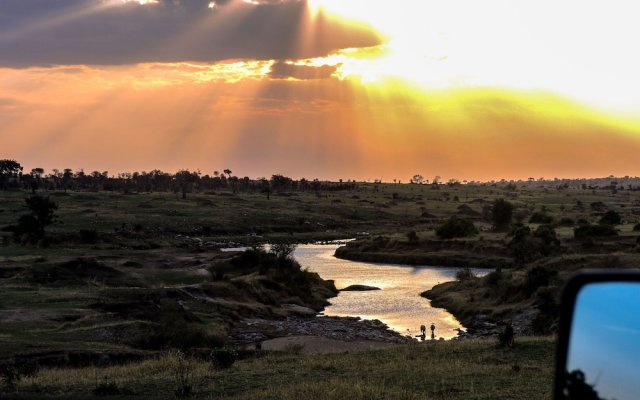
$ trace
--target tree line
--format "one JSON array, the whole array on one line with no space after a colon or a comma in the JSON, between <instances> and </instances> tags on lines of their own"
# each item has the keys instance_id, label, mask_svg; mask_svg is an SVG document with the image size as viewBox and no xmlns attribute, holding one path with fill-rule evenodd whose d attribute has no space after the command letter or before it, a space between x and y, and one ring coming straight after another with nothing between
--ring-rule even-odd
<instances>
[{"instance_id":1,"label":"tree line","mask_svg":"<svg viewBox=\"0 0 640 400\"><path fill-rule=\"evenodd\" d=\"M0 190L29 190L34 193L38 190L120 191L125 193L134 192L171 192L180 193L184 199L188 193L208 192L218 190L229 190L233 192L260 192L268 197L275 192L310 191L318 193L325 191L356 190L359 184L354 180L330 182L304 178L297 180L278 174L272 175L270 179L264 178L252 179L246 176L242 177L235 176L231 170L215 171L210 175L196 171L182 170L172 173L157 170L109 175L108 171L87 173L83 170L53 169L47 174L43 168L34 168L29 172L25 171L23 166L15 160L3 159L0 163Z\"/></svg>"}]
</instances>

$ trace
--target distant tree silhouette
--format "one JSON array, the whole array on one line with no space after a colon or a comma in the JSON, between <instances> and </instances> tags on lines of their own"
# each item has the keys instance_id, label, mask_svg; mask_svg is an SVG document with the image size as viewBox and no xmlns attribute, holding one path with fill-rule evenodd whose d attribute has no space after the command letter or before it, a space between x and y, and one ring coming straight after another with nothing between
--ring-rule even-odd
<instances>
[{"instance_id":1,"label":"distant tree silhouette","mask_svg":"<svg viewBox=\"0 0 640 400\"><path fill-rule=\"evenodd\" d=\"M423 175L417 174L410 179L410 183L415 184L422 184L424 181L424 177L422 176Z\"/></svg>"},{"instance_id":2,"label":"distant tree silhouette","mask_svg":"<svg viewBox=\"0 0 640 400\"><path fill-rule=\"evenodd\" d=\"M175 174L175 179L177 183L179 189L182 194L182 199L187 199L187 193L193 191L193 186L199 177L197 173L193 173L187 170L182 170Z\"/></svg>"},{"instance_id":3,"label":"distant tree silhouette","mask_svg":"<svg viewBox=\"0 0 640 400\"><path fill-rule=\"evenodd\" d=\"M282 191L291 190L293 185L293 181L291 178L281 175L277 174L279 175L273 175L271 179L271 186L274 191Z\"/></svg>"},{"instance_id":4,"label":"distant tree silhouette","mask_svg":"<svg viewBox=\"0 0 640 400\"><path fill-rule=\"evenodd\" d=\"M31 179L30 186L31 186L32 194L35 194L37 189L41 188L42 182L42 177L44 174L44 169L40 167L36 167L38 168L33 168L30 175Z\"/></svg>"},{"instance_id":5,"label":"distant tree silhouette","mask_svg":"<svg viewBox=\"0 0 640 400\"><path fill-rule=\"evenodd\" d=\"M22 172L23 168L17 161L8 159L2 159L0 162L0 189L5 190L8 188L8 183L11 178L18 179L21 172Z\"/></svg>"}]
</instances>

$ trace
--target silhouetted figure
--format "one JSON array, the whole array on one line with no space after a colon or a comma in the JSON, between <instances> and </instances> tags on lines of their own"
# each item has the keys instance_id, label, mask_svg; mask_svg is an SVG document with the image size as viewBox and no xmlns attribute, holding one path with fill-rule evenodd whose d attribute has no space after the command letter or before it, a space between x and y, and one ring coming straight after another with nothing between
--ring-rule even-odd
<instances>
[{"instance_id":1,"label":"silhouetted figure","mask_svg":"<svg viewBox=\"0 0 640 400\"><path fill-rule=\"evenodd\" d=\"M564 399L571 400L602 400L592 386L586 382L585 374L580 370L576 370L566 374L565 388L563 391Z\"/></svg>"},{"instance_id":2,"label":"silhouetted figure","mask_svg":"<svg viewBox=\"0 0 640 400\"><path fill-rule=\"evenodd\" d=\"M425 325L421 325L420 328L421 333L420 336L422 341L424 341L426 337L426 327Z\"/></svg>"},{"instance_id":3,"label":"silhouetted figure","mask_svg":"<svg viewBox=\"0 0 640 400\"><path fill-rule=\"evenodd\" d=\"M435 339L435 330L436 328L434 323L431 323L430 329L431 331L431 338L432 340Z\"/></svg>"}]
</instances>

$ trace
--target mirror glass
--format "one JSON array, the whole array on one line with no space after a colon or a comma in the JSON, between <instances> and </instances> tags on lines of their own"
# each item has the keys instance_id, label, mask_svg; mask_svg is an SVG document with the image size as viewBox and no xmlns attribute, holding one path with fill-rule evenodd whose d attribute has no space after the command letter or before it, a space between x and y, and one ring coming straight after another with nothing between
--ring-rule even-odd
<instances>
[{"instance_id":1,"label":"mirror glass","mask_svg":"<svg viewBox=\"0 0 640 400\"><path fill-rule=\"evenodd\" d=\"M626 282L590 283L582 288L576 299L569 340L564 388L565 399L585 399L626 400L637 399L640 394L640 283Z\"/></svg>"}]
</instances>

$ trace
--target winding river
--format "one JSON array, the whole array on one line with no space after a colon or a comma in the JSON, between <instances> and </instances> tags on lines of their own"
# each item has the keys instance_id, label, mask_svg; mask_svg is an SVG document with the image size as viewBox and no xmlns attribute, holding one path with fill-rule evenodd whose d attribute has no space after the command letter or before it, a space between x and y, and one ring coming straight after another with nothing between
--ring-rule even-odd
<instances>
[{"instance_id":1,"label":"winding river","mask_svg":"<svg viewBox=\"0 0 640 400\"><path fill-rule=\"evenodd\" d=\"M436 326L436 337L449 339L457 335L456 328L463 328L458 320L445 310L431 307L429 300L418 295L440 283L454 280L457 268L419 266L415 267L403 265L379 263L370 263L342 260L333 256L339 245L299 245L295 251L294 256L303 267L317 273L324 279L334 280L338 289L357 284L377 287L383 290L362 292L341 292L337 297L330 300L332 305L326 308L324 314L331 316L356 316L366 319L379 319L398 332L410 335L419 335L422 323L428 327L433 322ZM479 276L486 274L488 270L473 270Z\"/></svg>"}]
</instances>

